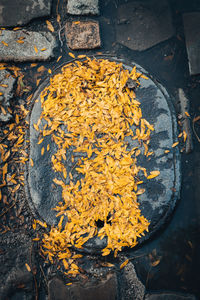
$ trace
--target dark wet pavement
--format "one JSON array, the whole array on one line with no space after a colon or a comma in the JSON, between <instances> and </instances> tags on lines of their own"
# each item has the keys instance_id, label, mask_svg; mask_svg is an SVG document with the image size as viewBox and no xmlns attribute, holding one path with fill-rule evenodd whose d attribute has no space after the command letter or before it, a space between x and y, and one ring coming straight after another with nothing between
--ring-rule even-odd
<instances>
[{"instance_id":1,"label":"dark wet pavement","mask_svg":"<svg viewBox=\"0 0 200 300\"><path fill-rule=\"evenodd\" d=\"M200 298L200 277L199 273L200 261L200 150L199 143L192 129L192 137L194 148L192 152L188 154L182 153L181 158L182 180L181 190L179 200L173 213L161 230L148 241L138 248L129 250L124 253L131 261L134 265L139 278L149 294L155 293L164 294L167 292L176 295L168 299L184 299L181 295L192 294ZM189 74L188 61L183 28L182 13L194 11L200 11L200 6L199 1L179 1L173 0L169 1L172 12L173 25L175 29L175 35L171 38L156 45L151 48L141 52L132 50L118 43L116 39L117 10L121 5L132 1L112 0L105 0L101 5L101 14L97 17L90 17L90 20L94 18L100 22L100 29L102 45L101 49L95 50L90 50L87 52L79 51L78 54L86 53L91 54L101 51L101 52L124 58L129 61L134 61L142 66L150 72L157 80L163 84L173 98L177 116L180 114L180 107L177 101L177 88L183 88L189 100L190 106L191 125L194 118L200 114L200 104L199 100L200 92L200 74L192 77ZM67 54L69 51L65 43L62 48L57 49L56 56L63 55L60 63L70 60ZM9 296L12 299L32 299L34 292L30 293L31 287L29 287L25 295L20 292L13 297ZM43 278L39 286L39 299L46 299L45 292L47 287ZM29 82L31 85L31 76L35 75L36 69L32 74L28 66L26 70L29 75ZM46 68L54 68L55 61L46 62ZM200 137L200 126L197 121L195 125L195 131ZM12 261L4 267L3 276L6 276L6 270L11 267ZM53 18L55 18L55 4L53 4ZM65 20L67 19L63 9L63 15ZM26 222L31 222L29 217ZM40 25L38 20L36 27ZM149 299L159 299L154 297ZM175 293L181 293L179 296Z\"/></svg>"}]
</instances>

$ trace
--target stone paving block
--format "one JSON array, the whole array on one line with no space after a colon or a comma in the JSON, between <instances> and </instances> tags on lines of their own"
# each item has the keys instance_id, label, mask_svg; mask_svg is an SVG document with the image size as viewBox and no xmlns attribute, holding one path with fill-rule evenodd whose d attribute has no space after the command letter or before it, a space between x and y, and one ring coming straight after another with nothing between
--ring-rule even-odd
<instances>
[{"instance_id":1,"label":"stone paving block","mask_svg":"<svg viewBox=\"0 0 200 300\"><path fill-rule=\"evenodd\" d=\"M68 0L67 7L67 13L74 15L87 15L89 14L94 15L98 15L99 13L99 5L98 0Z\"/></svg>"},{"instance_id":2,"label":"stone paving block","mask_svg":"<svg viewBox=\"0 0 200 300\"><path fill-rule=\"evenodd\" d=\"M96 21L82 21L78 22L67 22L65 28L65 34L67 42L67 46L72 49L74 50L79 49L92 49L97 48L101 46L101 42L99 28L99 23Z\"/></svg>"},{"instance_id":3,"label":"stone paving block","mask_svg":"<svg viewBox=\"0 0 200 300\"><path fill-rule=\"evenodd\" d=\"M171 292L165 292L161 293L149 294L145 295L145 300L197 300L197 298L196 297L192 295L179 293Z\"/></svg>"},{"instance_id":4,"label":"stone paving block","mask_svg":"<svg viewBox=\"0 0 200 300\"><path fill-rule=\"evenodd\" d=\"M121 297L120 300L133 299L142 300L144 299L145 291L145 287L141 281L139 279L136 273L134 265L130 262L122 269L121 277L119 281ZM124 258L124 262L126 258Z\"/></svg>"},{"instance_id":5,"label":"stone paving block","mask_svg":"<svg viewBox=\"0 0 200 300\"><path fill-rule=\"evenodd\" d=\"M185 36L186 45L189 62L189 70L191 75L195 75L200 73L200 12L195 12L191 13L188 13L183 15L183 19Z\"/></svg>"},{"instance_id":6,"label":"stone paving block","mask_svg":"<svg viewBox=\"0 0 200 300\"><path fill-rule=\"evenodd\" d=\"M73 284L70 286L66 286L61 280L57 278L53 278L49 283L48 290L48 300L69 300L73 299L80 300L115 300L117 297L117 281L116 274L109 274L106 279L102 280L97 284L84 284L86 285L82 286L79 284Z\"/></svg>"},{"instance_id":7,"label":"stone paving block","mask_svg":"<svg viewBox=\"0 0 200 300\"><path fill-rule=\"evenodd\" d=\"M1 0L0 3L0 26L5 27L13 27L18 25L22 25L27 23L31 20L38 17L49 16L51 12L51 4L52 0L22 0L18 1L14 0Z\"/></svg>"},{"instance_id":8,"label":"stone paving block","mask_svg":"<svg viewBox=\"0 0 200 300\"><path fill-rule=\"evenodd\" d=\"M174 29L172 23L171 13L167 0L159 1L155 0L151 0L142 3L137 1L133 1L129 3L125 4L119 6L118 11L118 21L116 25L116 30L117 42L131 49L140 51L145 50L155 45L172 37L174 33Z\"/></svg>"},{"instance_id":9,"label":"stone paving block","mask_svg":"<svg viewBox=\"0 0 200 300\"><path fill-rule=\"evenodd\" d=\"M24 30L15 31L7 30L3 30L0 36L0 61L13 61L17 62L32 61L44 61L48 59L53 56L53 50L56 45L55 39L51 33L41 32L28 31Z\"/></svg>"},{"instance_id":10,"label":"stone paving block","mask_svg":"<svg viewBox=\"0 0 200 300\"><path fill-rule=\"evenodd\" d=\"M6 112L6 114L4 114L0 109L0 121L3 122L8 122L12 117L12 115L7 111L7 107L11 106L10 105L10 99L12 98L13 94L13 87L16 80L16 79L12 77L12 76L8 71L4 70L0 70L0 105L1 107L2 105ZM1 94L2 92L2 96Z\"/></svg>"},{"instance_id":11,"label":"stone paving block","mask_svg":"<svg viewBox=\"0 0 200 300\"><path fill-rule=\"evenodd\" d=\"M28 237L22 233L18 232L13 232L9 231L3 239L1 239L1 244L0 263L1 267L0 290L0 299L11 299L10 295L18 291L24 287L26 288L26 291L31 291L33 287L33 277L32 272L27 271L25 264L31 264L34 268L35 264L35 258L34 251L32 248L32 240Z\"/></svg>"}]
</instances>

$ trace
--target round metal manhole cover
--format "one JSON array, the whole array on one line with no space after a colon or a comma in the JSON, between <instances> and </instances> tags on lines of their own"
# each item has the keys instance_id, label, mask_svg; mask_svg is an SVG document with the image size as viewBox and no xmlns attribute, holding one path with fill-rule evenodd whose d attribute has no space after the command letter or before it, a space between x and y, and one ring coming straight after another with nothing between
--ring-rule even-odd
<instances>
[{"instance_id":1,"label":"round metal manhole cover","mask_svg":"<svg viewBox=\"0 0 200 300\"><path fill-rule=\"evenodd\" d=\"M130 70L135 66L139 72L148 76L148 80L140 78L140 85L136 90L136 99L141 103L142 115L150 124L153 124L155 130L151 133L151 137L149 147L149 151L154 151L152 157L138 156L138 164L144 167L148 173L153 170L160 170L159 176L150 180L145 180L141 187L145 189L145 193L138 196L141 211L150 223L149 230L144 237L137 240L139 244L150 237L154 233L164 224L174 209L180 189L180 156L178 148L172 148L172 144L177 141L177 132L175 115L171 99L164 88L159 84L141 67L135 63L127 64L122 60L108 58L117 63L123 63L124 68ZM28 133L30 141L30 145L29 162L27 163L26 184L27 197L31 208L35 215L45 221L50 225L55 225L59 222L56 216L56 211L53 210L62 199L62 190L60 186L54 184L55 173L52 168L52 163L51 159L56 151L56 145L52 140L51 135L43 136L44 140L41 144L37 144L42 131L46 125L46 121L42 120L40 124L40 131L36 130L35 127L42 112L40 97L41 93L49 84L49 78L40 85L35 93L33 99L33 107L30 118L30 130ZM106 238L102 239L95 237L87 241L84 247L84 251L97 252L106 246ZM67 149L65 164L68 172L72 169L73 180L77 180L79 175L74 167L74 161L72 162L73 149ZM136 146L141 147L135 143L137 142L128 140L127 143L130 150ZM49 151L45 151L41 154L42 148L47 149L49 144ZM56 73L60 72L61 68L57 68Z\"/></svg>"}]
</instances>

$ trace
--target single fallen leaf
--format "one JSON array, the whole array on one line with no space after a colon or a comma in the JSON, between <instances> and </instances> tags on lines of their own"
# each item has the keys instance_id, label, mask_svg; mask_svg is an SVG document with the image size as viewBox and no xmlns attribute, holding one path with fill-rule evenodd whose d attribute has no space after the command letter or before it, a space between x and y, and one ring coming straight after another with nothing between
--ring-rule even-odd
<instances>
[{"instance_id":1,"label":"single fallen leaf","mask_svg":"<svg viewBox=\"0 0 200 300\"><path fill-rule=\"evenodd\" d=\"M26 263L25 262L26 270L27 268L28 272L31 272L31 270L30 266Z\"/></svg>"},{"instance_id":2,"label":"single fallen leaf","mask_svg":"<svg viewBox=\"0 0 200 300\"><path fill-rule=\"evenodd\" d=\"M183 133L180 133L178 136L178 138L182 137Z\"/></svg>"},{"instance_id":3,"label":"single fallen leaf","mask_svg":"<svg viewBox=\"0 0 200 300\"><path fill-rule=\"evenodd\" d=\"M34 49L37 54L38 52L38 50L36 46L34 44Z\"/></svg>"},{"instance_id":4,"label":"single fallen leaf","mask_svg":"<svg viewBox=\"0 0 200 300\"><path fill-rule=\"evenodd\" d=\"M120 266L120 269L124 268L128 263L129 261L129 259L125 260Z\"/></svg>"},{"instance_id":5,"label":"single fallen leaf","mask_svg":"<svg viewBox=\"0 0 200 300\"><path fill-rule=\"evenodd\" d=\"M41 154L43 157L45 149L43 146L41 150Z\"/></svg>"},{"instance_id":6,"label":"single fallen leaf","mask_svg":"<svg viewBox=\"0 0 200 300\"><path fill-rule=\"evenodd\" d=\"M174 144L173 142L172 148L176 147L179 143L180 142L175 142Z\"/></svg>"},{"instance_id":7,"label":"single fallen leaf","mask_svg":"<svg viewBox=\"0 0 200 300\"><path fill-rule=\"evenodd\" d=\"M57 22L60 23L61 17L59 13L57 16Z\"/></svg>"},{"instance_id":8,"label":"single fallen leaf","mask_svg":"<svg viewBox=\"0 0 200 300\"><path fill-rule=\"evenodd\" d=\"M187 137L187 133L183 130L183 137L184 143L186 141Z\"/></svg>"},{"instance_id":9,"label":"single fallen leaf","mask_svg":"<svg viewBox=\"0 0 200 300\"><path fill-rule=\"evenodd\" d=\"M50 21L46 20L46 22L48 29L52 32L54 32L54 28Z\"/></svg>"},{"instance_id":10,"label":"single fallen leaf","mask_svg":"<svg viewBox=\"0 0 200 300\"><path fill-rule=\"evenodd\" d=\"M170 152L170 150L166 150L164 151L166 154Z\"/></svg>"},{"instance_id":11,"label":"single fallen leaf","mask_svg":"<svg viewBox=\"0 0 200 300\"><path fill-rule=\"evenodd\" d=\"M30 160L30 164L33 168L34 165L34 163L31 157Z\"/></svg>"},{"instance_id":12,"label":"single fallen leaf","mask_svg":"<svg viewBox=\"0 0 200 300\"><path fill-rule=\"evenodd\" d=\"M188 117L190 117L190 114L186 111L185 110L185 115Z\"/></svg>"},{"instance_id":13,"label":"single fallen leaf","mask_svg":"<svg viewBox=\"0 0 200 300\"><path fill-rule=\"evenodd\" d=\"M16 42L20 44L23 44L25 42L22 40L17 40Z\"/></svg>"},{"instance_id":14,"label":"single fallen leaf","mask_svg":"<svg viewBox=\"0 0 200 300\"><path fill-rule=\"evenodd\" d=\"M8 47L8 43L7 43L3 41L0 42L3 44L3 45Z\"/></svg>"},{"instance_id":15,"label":"single fallen leaf","mask_svg":"<svg viewBox=\"0 0 200 300\"><path fill-rule=\"evenodd\" d=\"M2 106L1 105L1 110L4 115L6 115L7 114L5 108Z\"/></svg>"},{"instance_id":16,"label":"single fallen leaf","mask_svg":"<svg viewBox=\"0 0 200 300\"><path fill-rule=\"evenodd\" d=\"M160 259L159 259L157 260L156 260L152 262L151 263L152 268L153 267L157 266L160 262Z\"/></svg>"},{"instance_id":17,"label":"single fallen leaf","mask_svg":"<svg viewBox=\"0 0 200 300\"><path fill-rule=\"evenodd\" d=\"M73 58L75 58L75 55L72 53L70 52L67 54Z\"/></svg>"},{"instance_id":18,"label":"single fallen leaf","mask_svg":"<svg viewBox=\"0 0 200 300\"><path fill-rule=\"evenodd\" d=\"M149 176L147 176L147 179L151 179L157 177L160 173L160 171L156 170L158 171L151 171Z\"/></svg>"}]
</instances>

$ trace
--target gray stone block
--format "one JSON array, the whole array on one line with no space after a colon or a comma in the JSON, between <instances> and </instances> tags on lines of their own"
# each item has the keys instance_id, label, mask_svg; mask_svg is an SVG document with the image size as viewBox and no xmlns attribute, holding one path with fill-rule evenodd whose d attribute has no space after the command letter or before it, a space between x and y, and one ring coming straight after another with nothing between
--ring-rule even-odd
<instances>
[{"instance_id":1,"label":"gray stone block","mask_svg":"<svg viewBox=\"0 0 200 300\"><path fill-rule=\"evenodd\" d=\"M117 42L131 49L140 51L145 50L157 44L170 38L174 35L174 29L172 23L171 13L167 0L160 1L154 0L143 2L133 1L129 3L125 4L119 6L118 11L118 21L116 25L116 30Z\"/></svg>"},{"instance_id":2,"label":"gray stone block","mask_svg":"<svg viewBox=\"0 0 200 300\"><path fill-rule=\"evenodd\" d=\"M23 25L27 23L31 20L38 17L49 16L51 12L51 4L52 0L1 0L0 3L0 26L5 27L13 27L19 25Z\"/></svg>"},{"instance_id":3,"label":"gray stone block","mask_svg":"<svg viewBox=\"0 0 200 300\"><path fill-rule=\"evenodd\" d=\"M67 13L74 15L87 15L89 14L94 15L98 15L99 13L99 5L98 0L68 0L67 5Z\"/></svg>"},{"instance_id":4,"label":"gray stone block","mask_svg":"<svg viewBox=\"0 0 200 300\"><path fill-rule=\"evenodd\" d=\"M178 293L172 292L162 292L164 293L159 293L149 294L145 295L145 300L197 300L195 296L187 294Z\"/></svg>"},{"instance_id":5,"label":"gray stone block","mask_svg":"<svg viewBox=\"0 0 200 300\"><path fill-rule=\"evenodd\" d=\"M188 13L183 15L183 19L185 36L186 45L189 63L189 70L191 75L193 75L200 74L200 12L195 12L191 13Z\"/></svg>"},{"instance_id":6,"label":"gray stone block","mask_svg":"<svg viewBox=\"0 0 200 300\"><path fill-rule=\"evenodd\" d=\"M48 300L69 300L73 299L80 300L103 300L101 299L108 300L115 300L117 295L117 281L116 274L112 273L114 274L108 274L106 279L104 279L100 280L98 284L93 284L89 282L83 286L75 283L70 286L66 286L61 280L57 278L53 278L49 283L48 288Z\"/></svg>"},{"instance_id":7,"label":"gray stone block","mask_svg":"<svg viewBox=\"0 0 200 300\"><path fill-rule=\"evenodd\" d=\"M3 122L8 122L12 117L12 116L7 110L7 109L10 105L10 99L12 98L13 94L13 87L16 80L8 71L4 70L0 70L0 92L2 95L0 94L0 105L5 109L6 113L5 115L1 110L0 113L0 121Z\"/></svg>"},{"instance_id":8,"label":"gray stone block","mask_svg":"<svg viewBox=\"0 0 200 300\"><path fill-rule=\"evenodd\" d=\"M53 56L53 50L56 46L56 42L54 37L49 31L48 33L44 32L38 32L22 30L16 31L7 30L3 30L0 36L0 61L13 61L17 62L32 61L44 61L48 59Z\"/></svg>"}]
</instances>

